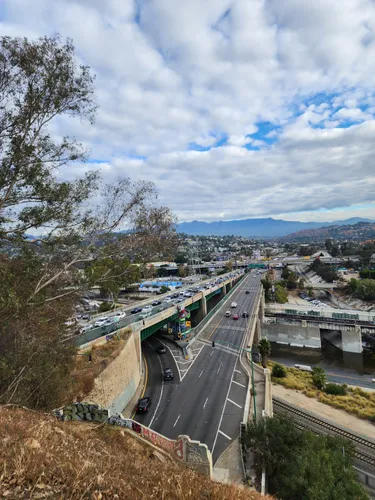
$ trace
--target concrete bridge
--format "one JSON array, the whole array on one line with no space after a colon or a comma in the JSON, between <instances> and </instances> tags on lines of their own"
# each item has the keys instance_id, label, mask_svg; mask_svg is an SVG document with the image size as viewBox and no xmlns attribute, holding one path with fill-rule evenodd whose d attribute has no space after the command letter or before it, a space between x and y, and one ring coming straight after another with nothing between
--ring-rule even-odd
<instances>
[{"instance_id":1,"label":"concrete bridge","mask_svg":"<svg viewBox=\"0 0 375 500\"><path fill-rule=\"evenodd\" d=\"M362 338L363 334L375 335L375 314L362 311L327 308L315 308L307 306L303 306L272 304L267 304L265 310L266 319L263 325L263 331L269 340L301 347L321 348L321 336L325 331L339 332L341 336L340 347L344 352L361 353L363 349Z\"/></svg>"}]
</instances>

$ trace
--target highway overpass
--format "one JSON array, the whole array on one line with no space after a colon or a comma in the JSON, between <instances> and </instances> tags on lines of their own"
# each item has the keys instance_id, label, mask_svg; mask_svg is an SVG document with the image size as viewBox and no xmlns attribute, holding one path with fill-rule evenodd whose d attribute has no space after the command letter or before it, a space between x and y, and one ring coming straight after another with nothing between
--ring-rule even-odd
<instances>
[{"instance_id":1,"label":"highway overpass","mask_svg":"<svg viewBox=\"0 0 375 500\"><path fill-rule=\"evenodd\" d=\"M290 344L294 346L321 348L321 332L326 330L341 332L341 349L345 352L361 353L363 351L362 334L375 335L375 312L371 313L363 311L313 307L308 305L267 304L265 308L266 321L263 326L264 333L270 340L281 343Z\"/></svg>"}]
</instances>

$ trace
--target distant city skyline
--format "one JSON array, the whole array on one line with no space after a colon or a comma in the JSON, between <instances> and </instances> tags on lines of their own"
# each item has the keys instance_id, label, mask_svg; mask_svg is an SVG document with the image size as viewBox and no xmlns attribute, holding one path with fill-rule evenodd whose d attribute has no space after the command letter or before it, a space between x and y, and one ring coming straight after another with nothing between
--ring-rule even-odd
<instances>
[{"instance_id":1,"label":"distant city skyline","mask_svg":"<svg viewBox=\"0 0 375 500\"><path fill-rule=\"evenodd\" d=\"M79 62L90 66L96 75L96 101L99 106L95 125L91 126L66 118L57 118L50 129L53 136L73 135L91 151L91 160L85 165L73 165L68 175L73 178L93 168L102 170L104 182L111 182L125 176L154 181L160 194L160 202L171 207L181 222L197 219L207 221L271 216L280 219L318 222L353 217L375 218L375 177L373 163L375 151L375 3L370 0L351 0L347 2L306 0L302 1L217 0L180 2L173 0L116 0L98 1L54 0L1 0L0 5L0 30L2 35L35 37L60 33L62 38L72 37Z\"/></svg>"}]
</instances>

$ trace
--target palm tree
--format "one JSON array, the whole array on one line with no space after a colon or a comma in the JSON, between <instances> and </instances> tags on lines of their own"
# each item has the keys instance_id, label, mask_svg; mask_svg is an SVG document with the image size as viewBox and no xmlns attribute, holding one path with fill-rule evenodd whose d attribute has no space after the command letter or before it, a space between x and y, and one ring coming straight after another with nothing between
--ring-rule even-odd
<instances>
[{"instance_id":1,"label":"palm tree","mask_svg":"<svg viewBox=\"0 0 375 500\"><path fill-rule=\"evenodd\" d=\"M259 342L257 347L262 358L262 364L263 368L267 368L268 357L271 353L271 345L270 340L269 342L267 338L262 338Z\"/></svg>"}]
</instances>

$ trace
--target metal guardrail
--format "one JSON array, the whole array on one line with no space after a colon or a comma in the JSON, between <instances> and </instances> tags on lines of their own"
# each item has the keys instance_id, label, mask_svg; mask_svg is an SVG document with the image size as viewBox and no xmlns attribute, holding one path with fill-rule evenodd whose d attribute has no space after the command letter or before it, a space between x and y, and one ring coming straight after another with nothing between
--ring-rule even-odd
<instances>
[{"instance_id":1,"label":"metal guardrail","mask_svg":"<svg viewBox=\"0 0 375 500\"><path fill-rule=\"evenodd\" d=\"M74 340L75 345L80 346L101 337L112 333L118 330L134 323L146 321L148 319L168 309L176 309L177 306L184 307L201 299L203 292L198 292L193 297L187 298L179 304L172 304L168 303L159 305L154 307L150 316L144 318L141 312L137 314L131 314L122 319L117 322L110 325L94 328L83 333L75 337ZM229 280L229 278L215 287L219 288L226 285ZM236 288L238 284L233 287L229 294ZM239 282L242 280L243 276L242 276Z\"/></svg>"}]
</instances>

